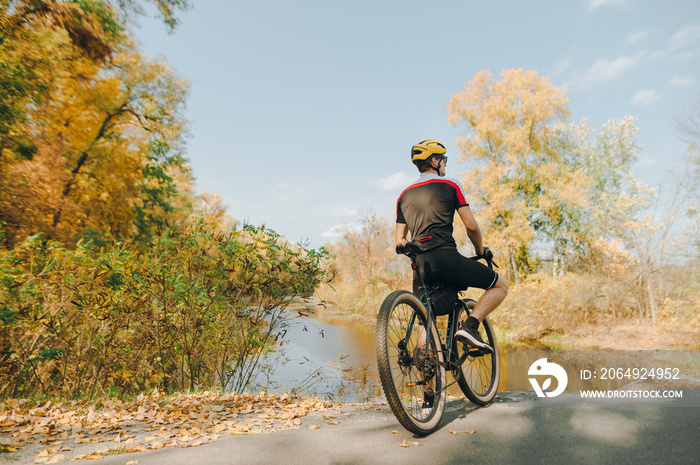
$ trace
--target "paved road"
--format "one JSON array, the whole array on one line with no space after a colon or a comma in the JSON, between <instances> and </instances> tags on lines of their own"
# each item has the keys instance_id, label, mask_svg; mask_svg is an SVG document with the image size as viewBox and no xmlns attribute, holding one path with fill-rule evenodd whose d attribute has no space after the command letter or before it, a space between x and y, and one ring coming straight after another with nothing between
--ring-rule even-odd
<instances>
[{"instance_id":1,"label":"paved road","mask_svg":"<svg viewBox=\"0 0 700 465\"><path fill-rule=\"evenodd\" d=\"M584 463L607 464L700 464L700 407L683 408L662 406L578 407L539 407L538 400L505 393L501 402L479 409L464 400L449 400L440 429L428 437L417 437L406 431L399 425L386 405L337 407L327 412L308 415L300 429L265 434L225 437L213 443L193 448L168 448L134 454L110 456L98 463L120 465L137 460L139 465L215 464L453 464L499 464L506 463L529 464L565 464ZM693 395L700 398L700 390L694 390Z\"/></svg>"}]
</instances>

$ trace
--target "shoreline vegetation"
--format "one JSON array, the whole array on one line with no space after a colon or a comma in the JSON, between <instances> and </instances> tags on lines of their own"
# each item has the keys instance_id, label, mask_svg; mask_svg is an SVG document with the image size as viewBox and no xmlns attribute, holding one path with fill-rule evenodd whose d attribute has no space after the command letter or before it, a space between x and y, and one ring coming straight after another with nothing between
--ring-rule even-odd
<instances>
[{"instance_id":1,"label":"shoreline vegetation","mask_svg":"<svg viewBox=\"0 0 700 465\"><path fill-rule=\"evenodd\" d=\"M73 249L37 235L0 254L0 397L30 397L38 395L72 398L123 397L157 388L170 392L217 389L244 393L267 355L273 351L291 299L309 294L325 276L320 264L325 253L285 244L276 233L261 227L246 226L219 234L202 219L177 230L169 230L155 237L147 250L137 250L124 243L99 248L93 242L79 243Z\"/></svg>"},{"instance_id":2,"label":"shoreline vegetation","mask_svg":"<svg viewBox=\"0 0 700 465\"><path fill-rule=\"evenodd\" d=\"M535 334L531 329L522 332L504 329L496 324L499 346L504 350L674 350L700 350L700 332L696 331L679 332L670 325L653 326L639 322L637 318L618 320L614 325L596 324L581 324L564 333L546 329ZM376 317L355 311L344 311L331 302L323 302L315 300L304 308L305 314L317 312L336 319L349 321L373 331L376 323ZM490 317L494 321L499 321L497 309Z\"/></svg>"}]
</instances>

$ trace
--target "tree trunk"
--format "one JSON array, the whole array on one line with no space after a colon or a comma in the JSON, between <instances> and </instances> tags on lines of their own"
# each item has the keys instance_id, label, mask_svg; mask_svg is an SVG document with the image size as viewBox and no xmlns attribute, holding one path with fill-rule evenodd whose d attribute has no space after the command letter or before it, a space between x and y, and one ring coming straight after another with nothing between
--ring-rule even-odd
<instances>
[{"instance_id":1,"label":"tree trunk","mask_svg":"<svg viewBox=\"0 0 700 465\"><path fill-rule=\"evenodd\" d=\"M517 266L514 255L512 251L508 254L510 255L510 259L513 276L514 283L516 286L519 285L519 279Z\"/></svg>"},{"instance_id":2,"label":"tree trunk","mask_svg":"<svg viewBox=\"0 0 700 465\"><path fill-rule=\"evenodd\" d=\"M94 147L105 135L109 129L112 119L125 112L127 103L125 103L113 113L108 113L94 139L86 150L83 151L75 167L71 172L71 177L64 187L62 194L62 199L66 199L69 195L79 173L87 161L90 152ZM52 225L54 230L60 221L63 209L60 205L58 209L54 214Z\"/></svg>"},{"instance_id":3,"label":"tree trunk","mask_svg":"<svg viewBox=\"0 0 700 465\"><path fill-rule=\"evenodd\" d=\"M657 303L654 294L653 289L651 285L650 280L647 280L646 287L647 292L647 296L652 323L655 326L658 322L658 312Z\"/></svg>"}]
</instances>

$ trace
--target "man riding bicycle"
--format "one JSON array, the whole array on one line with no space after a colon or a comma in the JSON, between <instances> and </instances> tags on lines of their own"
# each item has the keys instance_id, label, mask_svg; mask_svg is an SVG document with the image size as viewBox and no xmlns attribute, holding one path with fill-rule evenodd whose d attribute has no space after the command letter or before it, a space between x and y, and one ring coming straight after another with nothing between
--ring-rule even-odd
<instances>
[{"instance_id":1,"label":"man riding bicycle","mask_svg":"<svg viewBox=\"0 0 700 465\"><path fill-rule=\"evenodd\" d=\"M454 335L456 340L493 353L493 348L483 341L477 329L485 317L501 304L507 295L508 287L506 280L488 267L459 253L452 234L455 211L459 215L478 256L490 259L493 255L489 249L483 246L481 232L468 204L465 193L459 181L444 177L447 160L445 146L434 140L425 140L413 146L411 152L411 159L421 174L417 181L404 190L397 201L396 236L396 245L405 245L407 233L411 232L411 240L423 246L423 252L416 258L422 271L427 285L443 283L451 284L458 290L474 287L486 290L478 301L472 314ZM417 296L418 283L417 271L414 271L414 292Z\"/></svg>"}]
</instances>

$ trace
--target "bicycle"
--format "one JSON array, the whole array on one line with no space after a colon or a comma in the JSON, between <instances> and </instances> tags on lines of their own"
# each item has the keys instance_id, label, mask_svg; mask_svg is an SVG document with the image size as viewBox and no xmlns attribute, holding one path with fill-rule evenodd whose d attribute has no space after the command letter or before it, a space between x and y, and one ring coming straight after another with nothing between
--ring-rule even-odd
<instances>
[{"instance_id":1,"label":"bicycle","mask_svg":"<svg viewBox=\"0 0 700 465\"><path fill-rule=\"evenodd\" d=\"M401 425L409 431L419 435L429 434L438 427L445 409L446 389L456 382L469 400L480 406L488 405L493 399L497 391L500 372L498 348L494 329L487 317L480 326L480 332L484 341L494 349L492 353L458 342L453 336L472 311L476 302L470 299L458 300L454 311L449 314L445 343L443 343L437 327L430 294L438 286L427 286L419 270L420 284L420 296L404 290L393 291L383 302L378 315L375 339L378 369L383 390L392 411ZM407 255L411 260L412 269L417 270L416 256L423 251L418 244L410 241L404 246L397 246L397 253ZM425 328L425 345L418 348L419 324ZM454 381L446 386L446 370L450 371ZM487 259L488 266L492 267L493 263ZM477 260L484 257L470 257Z\"/></svg>"}]
</instances>

